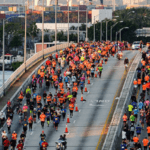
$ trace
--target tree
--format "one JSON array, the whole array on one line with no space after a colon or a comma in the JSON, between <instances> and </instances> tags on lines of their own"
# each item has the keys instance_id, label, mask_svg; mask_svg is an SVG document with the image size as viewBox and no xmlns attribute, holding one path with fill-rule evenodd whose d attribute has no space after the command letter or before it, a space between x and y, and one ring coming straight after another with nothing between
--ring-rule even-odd
<instances>
[{"instance_id":1,"label":"tree","mask_svg":"<svg viewBox=\"0 0 150 150\"><path fill-rule=\"evenodd\" d=\"M22 46L22 40L21 36L15 35L12 39L9 45L11 48L18 48L16 47Z\"/></svg>"},{"instance_id":2,"label":"tree","mask_svg":"<svg viewBox=\"0 0 150 150\"><path fill-rule=\"evenodd\" d=\"M50 42L49 37L50 36L46 35L44 37L44 42Z\"/></svg>"},{"instance_id":3,"label":"tree","mask_svg":"<svg viewBox=\"0 0 150 150\"><path fill-rule=\"evenodd\" d=\"M34 23L31 23L27 31L28 33L26 34L32 38L32 42L36 36L37 38L38 32L39 34L39 29L37 27L36 22L32 22Z\"/></svg>"}]
</instances>

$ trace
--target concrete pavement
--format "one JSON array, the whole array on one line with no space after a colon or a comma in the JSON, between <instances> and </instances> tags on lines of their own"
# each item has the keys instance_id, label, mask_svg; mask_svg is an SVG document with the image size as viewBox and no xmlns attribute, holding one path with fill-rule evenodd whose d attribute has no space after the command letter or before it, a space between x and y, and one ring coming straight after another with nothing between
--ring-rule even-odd
<instances>
[{"instance_id":1,"label":"concrete pavement","mask_svg":"<svg viewBox=\"0 0 150 150\"><path fill-rule=\"evenodd\" d=\"M73 118L70 118L70 122L68 126L69 133L67 133L67 143L68 150L93 150L95 149L101 133L104 124L108 114L114 97L124 71L124 59L119 61L116 57L110 57L107 65L104 64L103 67L104 68L101 79L95 78L92 80L90 85L87 85L88 93L84 92L84 96L85 102L80 102L81 93L79 88L77 99L77 103L79 108L79 112L74 112ZM52 122L48 128L45 123L44 131L48 137L46 139L49 144L48 150L52 150L55 149L55 143L61 134L65 132L66 121L60 121L57 132L53 127ZM39 148L38 144L40 140L40 134L43 130L41 127L40 121L33 125L33 131L31 132L28 131L25 143L25 150L38 150ZM18 123L18 117L19 116L15 115L13 120L12 131L16 131L20 137L22 127ZM131 60L133 56L138 52L136 51L124 51L124 58L127 57ZM45 88L44 86L43 89L38 89L37 93L39 92L41 95ZM53 93L56 91L51 87L49 92ZM68 108L66 113L69 114Z\"/></svg>"}]
</instances>

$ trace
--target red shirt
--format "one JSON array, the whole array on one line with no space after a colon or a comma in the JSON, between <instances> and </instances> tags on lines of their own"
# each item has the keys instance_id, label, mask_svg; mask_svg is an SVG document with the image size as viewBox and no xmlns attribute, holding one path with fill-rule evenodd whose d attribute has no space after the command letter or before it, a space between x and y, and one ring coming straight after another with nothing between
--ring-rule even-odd
<instances>
[{"instance_id":1,"label":"red shirt","mask_svg":"<svg viewBox=\"0 0 150 150\"><path fill-rule=\"evenodd\" d=\"M23 150L23 144L18 144L16 148L18 148L18 150Z\"/></svg>"},{"instance_id":2,"label":"red shirt","mask_svg":"<svg viewBox=\"0 0 150 150\"><path fill-rule=\"evenodd\" d=\"M10 141L6 139L3 143L4 147L9 147L10 143Z\"/></svg>"},{"instance_id":3,"label":"red shirt","mask_svg":"<svg viewBox=\"0 0 150 150\"><path fill-rule=\"evenodd\" d=\"M47 60L46 63L46 65L51 65L51 64L50 60Z\"/></svg>"},{"instance_id":4,"label":"red shirt","mask_svg":"<svg viewBox=\"0 0 150 150\"><path fill-rule=\"evenodd\" d=\"M48 143L47 142L43 142L42 145L42 147L47 147L48 145Z\"/></svg>"}]
</instances>

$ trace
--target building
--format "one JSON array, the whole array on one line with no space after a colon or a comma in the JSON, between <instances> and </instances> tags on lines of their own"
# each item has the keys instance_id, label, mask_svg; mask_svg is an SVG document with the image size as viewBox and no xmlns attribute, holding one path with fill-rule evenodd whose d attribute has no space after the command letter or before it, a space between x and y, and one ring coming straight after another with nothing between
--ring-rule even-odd
<instances>
[{"instance_id":1,"label":"building","mask_svg":"<svg viewBox=\"0 0 150 150\"><path fill-rule=\"evenodd\" d=\"M92 24L95 22L98 22L96 21L100 22L105 19L112 19L112 9L92 9ZM95 21L94 22L94 17L95 17Z\"/></svg>"},{"instance_id":2,"label":"building","mask_svg":"<svg viewBox=\"0 0 150 150\"><path fill-rule=\"evenodd\" d=\"M137 37L143 36L144 37L150 37L150 28L148 27L144 27L141 29L137 29L135 32Z\"/></svg>"}]
</instances>

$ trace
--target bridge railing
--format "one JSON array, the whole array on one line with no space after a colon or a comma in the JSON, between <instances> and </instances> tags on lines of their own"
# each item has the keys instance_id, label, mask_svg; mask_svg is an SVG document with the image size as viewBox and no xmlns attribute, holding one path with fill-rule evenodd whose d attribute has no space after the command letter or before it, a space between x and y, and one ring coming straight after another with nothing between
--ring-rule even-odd
<instances>
[{"instance_id":1,"label":"bridge railing","mask_svg":"<svg viewBox=\"0 0 150 150\"><path fill-rule=\"evenodd\" d=\"M56 51L56 46L55 46L48 48L44 49L44 54L43 51L41 51L37 53L36 53L30 58L26 61L26 65L24 62L17 70L14 71L7 81L5 81L4 86L4 90L3 89L3 84L0 88L0 97L2 97L4 93L5 90L5 93L19 78L20 77L25 73L25 70L27 70L31 68L33 66L38 62L43 59L43 54L45 59L47 56L48 58L48 55ZM68 45L67 41L66 43L65 43L58 45L57 46L57 50L66 48Z\"/></svg>"},{"instance_id":2,"label":"bridge railing","mask_svg":"<svg viewBox=\"0 0 150 150\"><path fill-rule=\"evenodd\" d=\"M132 94L133 86L133 81L135 77L136 79L137 74L136 70L140 62L141 56L141 55L142 54L138 53L135 58L130 68L127 76L119 99L114 113L111 121L107 135L105 141L103 145L102 150L116 150L118 146L118 141L120 141L121 133L123 125L123 123L122 118L124 113L125 113L131 98Z\"/></svg>"}]
</instances>

